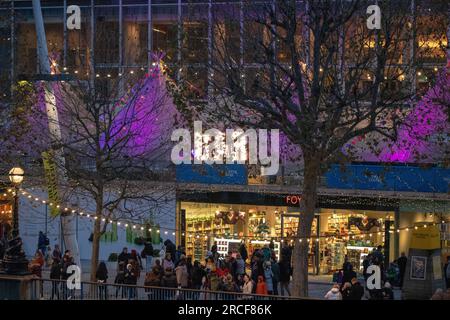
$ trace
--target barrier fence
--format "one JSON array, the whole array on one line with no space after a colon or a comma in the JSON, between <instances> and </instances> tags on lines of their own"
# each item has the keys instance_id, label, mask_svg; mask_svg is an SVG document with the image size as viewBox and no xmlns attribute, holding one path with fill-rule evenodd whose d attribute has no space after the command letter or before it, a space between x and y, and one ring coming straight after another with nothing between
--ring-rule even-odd
<instances>
[{"instance_id":1,"label":"barrier fence","mask_svg":"<svg viewBox=\"0 0 450 320\"><path fill-rule=\"evenodd\" d=\"M37 279L32 282L31 290L33 291L31 295L32 299L49 300L297 300L306 298L292 297L288 296L270 295L247 294L232 292L188 289L177 288L157 287L117 284L90 282L80 282L80 288L70 289L65 280Z\"/></svg>"}]
</instances>

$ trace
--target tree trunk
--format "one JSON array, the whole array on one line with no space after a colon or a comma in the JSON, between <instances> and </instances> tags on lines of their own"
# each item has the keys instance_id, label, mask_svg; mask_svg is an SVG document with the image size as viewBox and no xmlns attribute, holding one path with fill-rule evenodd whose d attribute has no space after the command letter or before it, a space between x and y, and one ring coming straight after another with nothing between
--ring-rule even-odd
<instances>
[{"instance_id":1,"label":"tree trunk","mask_svg":"<svg viewBox=\"0 0 450 320\"><path fill-rule=\"evenodd\" d=\"M66 250L70 250L74 259L75 264L81 269L81 264L80 253L76 235L76 216L72 214L67 214L61 213L61 216L60 216L63 234L64 244Z\"/></svg>"},{"instance_id":2,"label":"tree trunk","mask_svg":"<svg viewBox=\"0 0 450 320\"><path fill-rule=\"evenodd\" d=\"M320 173L320 159L313 156L304 156L304 176L302 198L300 206L300 216L297 234L298 239L295 242L292 261L293 265L293 279L292 283L293 291L293 295L305 297L308 296L308 260L309 244L307 240L314 241L316 240L314 238L310 239L311 233L311 229L315 211L317 199L317 183Z\"/></svg>"},{"instance_id":3,"label":"tree trunk","mask_svg":"<svg viewBox=\"0 0 450 320\"><path fill-rule=\"evenodd\" d=\"M94 221L93 238L92 243L91 266L91 271L90 280L94 282L96 281L96 271L98 266L99 258L100 245L101 229L102 212L103 206L103 192L99 192L96 201L96 215L97 219Z\"/></svg>"}]
</instances>

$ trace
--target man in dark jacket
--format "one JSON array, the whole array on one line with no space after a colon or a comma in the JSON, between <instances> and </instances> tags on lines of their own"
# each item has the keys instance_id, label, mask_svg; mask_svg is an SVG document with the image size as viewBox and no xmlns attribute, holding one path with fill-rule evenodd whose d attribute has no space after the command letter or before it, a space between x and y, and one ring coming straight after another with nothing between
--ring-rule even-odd
<instances>
[{"instance_id":1,"label":"man in dark jacket","mask_svg":"<svg viewBox=\"0 0 450 320\"><path fill-rule=\"evenodd\" d=\"M128 263L129 258L130 260L130 253L129 255L127 247L124 247L121 253L119 254L118 259L118 264L120 264L122 262L124 265L125 267Z\"/></svg>"},{"instance_id":2,"label":"man in dark jacket","mask_svg":"<svg viewBox=\"0 0 450 320\"><path fill-rule=\"evenodd\" d=\"M164 242L165 248L165 252L171 254L171 259L175 264L176 252L176 247L170 239L168 239Z\"/></svg>"},{"instance_id":3,"label":"man in dark jacket","mask_svg":"<svg viewBox=\"0 0 450 320\"><path fill-rule=\"evenodd\" d=\"M403 284L403 280L406 268L407 262L407 257L406 257L404 252L402 252L401 255L402 256L398 258L397 262L399 270L399 287L402 288Z\"/></svg>"},{"instance_id":4,"label":"man in dark jacket","mask_svg":"<svg viewBox=\"0 0 450 320\"><path fill-rule=\"evenodd\" d=\"M349 300L361 300L364 295L364 289L356 278L353 278L351 281L352 285L349 295Z\"/></svg>"},{"instance_id":5,"label":"man in dark jacket","mask_svg":"<svg viewBox=\"0 0 450 320\"><path fill-rule=\"evenodd\" d=\"M239 254L240 252L241 257L244 261L244 262L246 261L248 257L248 253L244 242L241 242L239 249Z\"/></svg>"},{"instance_id":6,"label":"man in dark jacket","mask_svg":"<svg viewBox=\"0 0 450 320\"><path fill-rule=\"evenodd\" d=\"M147 242L146 241L145 246L141 253L141 257L146 260L146 271L147 273L151 271L152 270L152 266L154 249L151 242Z\"/></svg>"},{"instance_id":7,"label":"man in dark jacket","mask_svg":"<svg viewBox=\"0 0 450 320\"><path fill-rule=\"evenodd\" d=\"M50 279L56 281L52 281L52 291L51 300L53 300L55 296L58 301L60 296L59 293L59 288L60 282L56 280L61 280L61 271L62 267L59 261L57 261L53 260L50 273Z\"/></svg>"}]
</instances>

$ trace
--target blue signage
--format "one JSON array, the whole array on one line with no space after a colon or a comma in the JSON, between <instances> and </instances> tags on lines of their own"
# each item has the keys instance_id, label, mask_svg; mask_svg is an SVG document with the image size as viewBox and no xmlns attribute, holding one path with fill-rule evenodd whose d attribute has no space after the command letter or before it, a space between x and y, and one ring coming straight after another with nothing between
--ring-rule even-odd
<instances>
[{"instance_id":1,"label":"blue signage","mask_svg":"<svg viewBox=\"0 0 450 320\"><path fill-rule=\"evenodd\" d=\"M444 193L448 193L449 189L450 175L450 169L434 167L426 168L413 166L379 165L373 165L354 164L345 166L337 165L332 165L329 171L325 175L327 188L348 189L374 190L393 191L425 192Z\"/></svg>"},{"instance_id":2,"label":"blue signage","mask_svg":"<svg viewBox=\"0 0 450 320\"><path fill-rule=\"evenodd\" d=\"M223 165L216 164L212 165L202 164L181 164L176 166L176 178L177 182L201 183L210 184L222 184L247 185L247 170L245 165L239 164L221 164Z\"/></svg>"}]
</instances>

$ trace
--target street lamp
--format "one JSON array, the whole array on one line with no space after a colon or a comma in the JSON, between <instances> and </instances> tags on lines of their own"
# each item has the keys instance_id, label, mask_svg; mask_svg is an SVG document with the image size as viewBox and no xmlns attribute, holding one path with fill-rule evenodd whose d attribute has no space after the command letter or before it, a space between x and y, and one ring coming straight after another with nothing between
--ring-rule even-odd
<instances>
[{"instance_id":1,"label":"street lamp","mask_svg":"<svg viewBox=\"0 0 450 320\"><path fill-rule=\"evenodd\" d=\"M3 266L8 274L14 274L18 275L23 274L28 274L27 265L28 267L28 261L22 248L22 240L19 236L19 221L18 202L19 186L22 182L24 177L24 170L19 167L13 167L9 172L9 178L14 187L14 200L13 213L12 238L8 242L8 248L6 252L5 256L3 260Z\"/></svg>"},{"instance_id":2,"label":"street lamp","mask_svg":"<svg viewBox=\"0 0 450 320\"><path fill-rule=\"evenodd\" d=\"M9 172L9 178L14 187L14 198L13 211L13 215L12 234L13 238L18 236L19 234L19 221L18 202L19 185L23 182L24 176L24 171L22 168L18 167L13 167Z\"/></svg>"}]
</instances>

